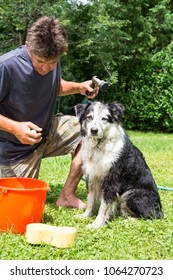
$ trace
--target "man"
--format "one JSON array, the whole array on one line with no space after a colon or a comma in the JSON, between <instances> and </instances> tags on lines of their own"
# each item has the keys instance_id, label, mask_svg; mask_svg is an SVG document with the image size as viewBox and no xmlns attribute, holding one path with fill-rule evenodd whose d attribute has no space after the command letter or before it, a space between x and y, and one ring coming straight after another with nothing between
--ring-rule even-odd
<instances>
[{"instance_id":1,"label":"man","mask_svg":"<svg viewBox=\"0 0 173 280\"><path fill-rule=\"evenodd\" d=\"M75 195L76 188L82 176L79 144L80 144L80 131L77 119L73 116L54 116L57 93L61 96L78 93L85 95L87 91L91 93L93 99L98 93L90 87L92 81L86 81L81 83L69 82L62 79L60 75L60 57L67 49L67 39L65 31L59 21L53 18L42 17L35 22L28 31L25 45L5 54L0 57L0 177L29 177L38 178L41 159L46 157L64 155L70 153L73 155L70 171L61 194L56 203L57 206L84 208L85 204Z\"/></svg>"}]
</instances>

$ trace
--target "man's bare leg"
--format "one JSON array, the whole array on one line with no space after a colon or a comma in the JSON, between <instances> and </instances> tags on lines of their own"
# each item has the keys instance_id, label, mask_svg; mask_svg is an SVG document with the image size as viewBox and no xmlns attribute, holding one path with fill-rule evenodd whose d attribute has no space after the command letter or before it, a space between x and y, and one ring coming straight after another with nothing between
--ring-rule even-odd
<instances>
[{"instance_id":1,"label":"man's bare leg","mask_svg":"<svg viewBox=\"0 0 173 280\"><path fill-rule=\"evenodd\" d=\"M80 148L78 148L76 153L72 161L70 171L63 189L57 201L56 202L56 206L70 207L79 208L86 208L86 207L85 203L81 201L77 196L76 198L75 192L76 188L82 177L81 165L82 165L80 154Z\"/></svg>"}]
</instances>

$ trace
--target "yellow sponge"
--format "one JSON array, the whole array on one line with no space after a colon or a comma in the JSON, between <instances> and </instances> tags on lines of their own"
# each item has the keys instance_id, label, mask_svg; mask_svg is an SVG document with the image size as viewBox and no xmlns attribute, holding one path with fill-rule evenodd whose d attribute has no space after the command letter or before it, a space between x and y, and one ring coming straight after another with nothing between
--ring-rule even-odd
<instances>
[{"instance_id":1,"label":"yellow sponge","mask_svg":"<svg viewBox=\"0 0 173 280\"><path fill-rule=\"evenodd\" d=\"M26 226L26 239L28 243L33 244L39 244L44 243L60 248L66 248L71 247L74 245L76 237L77 229L73 227L63 226L53 226L40 223L31 223Z\"/></svg>"}]
</instances>

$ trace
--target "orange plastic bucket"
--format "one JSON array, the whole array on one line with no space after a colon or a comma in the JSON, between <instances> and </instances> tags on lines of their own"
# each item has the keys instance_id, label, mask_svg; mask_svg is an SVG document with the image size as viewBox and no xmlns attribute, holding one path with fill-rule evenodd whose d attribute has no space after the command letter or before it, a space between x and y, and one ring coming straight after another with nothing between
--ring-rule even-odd
<instances>
[{"instance_id":1,"label":"orange plastic bucket","mask_svg":"<svg viewBox=\"0 0 173 280\"><path fill-rule=\"evenodd\" d=\"M25 233L27 224L41 222L45 204L47 192L50 189L48 183L37 179L29 178L2 178L0 181L0 232L6 232L10 231L14 233L18 233L20 234Z\"/></svg>"}]
</instances>

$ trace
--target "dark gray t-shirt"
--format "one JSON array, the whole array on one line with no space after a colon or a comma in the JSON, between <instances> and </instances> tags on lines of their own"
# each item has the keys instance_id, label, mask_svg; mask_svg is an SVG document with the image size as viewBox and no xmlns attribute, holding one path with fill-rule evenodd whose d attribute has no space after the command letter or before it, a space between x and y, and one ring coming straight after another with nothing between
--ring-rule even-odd
<instances>
[{"instance_id":1,"label":"dark gray t-shirt","mask_svg":"<svg viewBox=\"0 0 173 280\"><path fill-rule=\"evenodd\" d=\"M56 104L56 100L59 89L60 81L60 62L55 69L44 76L40 75L33 67L25 46L20 46L20 47L1 56L0 59L0 114L8 118L21 122L26 121L30 121L42 128L43 128L43 138L47 135L49 131ZM9 164L18 161L33 152L39 144L33 145L27 145L21 144L19 140L13 135L7 132L0 130L0 164Z\"/></svg>"}]
</instances>

